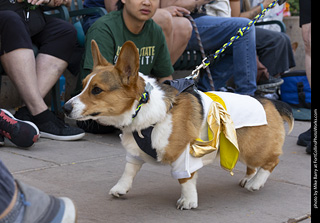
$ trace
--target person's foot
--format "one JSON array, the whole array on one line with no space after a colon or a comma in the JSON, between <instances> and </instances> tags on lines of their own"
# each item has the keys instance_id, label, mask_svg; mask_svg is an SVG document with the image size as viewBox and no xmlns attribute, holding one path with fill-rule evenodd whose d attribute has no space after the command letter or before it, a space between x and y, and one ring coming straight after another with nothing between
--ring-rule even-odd
<instances>
[{"instance_id":1,"label":"person's foot","mask_svg":"<svg viewBox=\"0 0 320 223\"><path fill-rule=\"evenodd\" d=\"M75 127L70 126L63 121L57 117L51 112L48 110L46 110L38 115L32 116L28 109L26 107L22 107L16 112L15 116L17 117L21 117L21 119L27 119L32 121L39 128L41 137L46 138L57 140L67 141L76 140L80 139L84 137L85 133L82 129Z\"/></svg>"},{"instance_id":2,"label":"person's foot","mask_svg":"<svg viewBox=\"0 0 320 223\"><path fill-rule=\"evenodd\" d=\"M27 121L23 121L15 118L10 112L4 109L0 109L0 135L2 136L0 139L0 144L4 143L3 137L7 138L18 147L29 147L31 146L38 140L39 136L39 130L35 124L31 122Z\"/></svg>"},{"instance_id":3,"label":"person's foot","mask_svg":"<svg viewBox=\"0 0 320 223\"><path fill-rule=\"evenodd\" d=\"M303 146L307 146L311 141L311 128L305 132L301 133L298 138L297 145Z\"/></svg>"},{"instance_id":4,"label":"person's foot","mask_svg":"<svg viewBox=\"0 0 320 223\"><path fill-rule=\"evenodd\" d=\"M306 148L306 152L307 154L311 154L311 141L310 141L307 146Z\"/></svg>"},{"instance_id":5,"label":"person's foot","mask_svg":"<svg viewBox=\"0 0 320 223\"><path fill-rule=\"evenodd\" d=\"M258 82L257 85L257 89L263 91L266 89L271 88L273 88L281 85L281 83L282 85L284 81L283 79L271 76L270 75L268 80L263 80Z\"/></svg>"},{"instance_id":6,"label":"person's foot","mask_svg":"<svg viewBox=\"0 0 320 223\"><path fill-rule=\"evenodd\" d=\"M16 181L16 190L15 195L13 199L13 204L8 211L8 214L4 216L0 220L0 222L6 222L29 223L57 223L55 222L64 223L75 223L77 220L77 213L76 208L72 200L66 197L62 197L58 198L53 196L48 195L42 191L38 189L25 184L19 181Z\"/></svg>"},{"instance_id":7,"label":"person's foot","mask_svg":"<svg viewBox=\"0 0 320 223\"><path fill-rule=\"evenodd\" d=\"M80 139L84 137L85 133L82 129L75 127L70 126L58 118L51 112L47 110L35 116L33 116L35 123L38 127L40 131L41 137L57 140L67 141L76 140Z\"/></svg>"}]
</instances>

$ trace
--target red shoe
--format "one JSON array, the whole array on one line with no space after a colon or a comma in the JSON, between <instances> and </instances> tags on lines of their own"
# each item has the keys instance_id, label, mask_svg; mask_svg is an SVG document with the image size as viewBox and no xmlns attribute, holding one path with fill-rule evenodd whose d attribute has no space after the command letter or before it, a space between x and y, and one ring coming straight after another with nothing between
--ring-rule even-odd
<instances>
[{"instance_id":1,"label":"red shoe","mask_svg":"<svg viewBox=\"0 0 320 223\"><path fill-rule=\"evenodd\" d=\"M17 146L20 147L29 147L31 146L38 140L39 136L39 131L36 125L32 123L32 122L19 120L15 118L14 117L10 112L4 109L0 109L0 135L1 135L8 139Z\"/></svg>"}]
</instances>

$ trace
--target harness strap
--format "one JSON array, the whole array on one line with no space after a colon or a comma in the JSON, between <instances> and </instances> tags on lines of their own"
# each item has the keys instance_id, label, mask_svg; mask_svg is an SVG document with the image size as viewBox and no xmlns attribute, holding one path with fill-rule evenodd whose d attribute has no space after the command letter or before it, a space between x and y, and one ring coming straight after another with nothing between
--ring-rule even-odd
<instances>
[{"instance_id":1,"label":"harness strap","mask_svg":"<svg viewBox=\"0 0 320 223\"><path fill-rule=\"evenodd\" d=\"M143 136L143 138L140 137L138 132L137 131L133 132L133 135L136 142L141 150L150 156L155 159L157 159L157 153L155 149L153 148L152 147L152 143L151 138L152 132L154 127L152 126L149 127L140 131Z\"/></svg>"},{"instance_id":2,"label":"harness strap","mask_svg":"<svg viewBox=\"0 0 320 223\"><path fill-rule=\"evenodd\" d=\"M156 160L157 160L157 154L156 150L152 146L152 142L151 137L154 126L151 126L145 129L144 129L139 132L135 131L133 133L134 138L137 144L141 150ZM170 80L168 80L163 83L171 86L177 89L179 92L176 96L188 89L190 87L196 87L194 86L195 84L193 79L180 78L182 79ZM147 83L145 91L140 98L138 106L137 106L135 114L134 113L133 118L136 117L140 109L140 108L143 103L147 103L149 97L149 93L147 92L151 92L152 88L152 86L148 83Z\"/></svg>"}]
</instances>

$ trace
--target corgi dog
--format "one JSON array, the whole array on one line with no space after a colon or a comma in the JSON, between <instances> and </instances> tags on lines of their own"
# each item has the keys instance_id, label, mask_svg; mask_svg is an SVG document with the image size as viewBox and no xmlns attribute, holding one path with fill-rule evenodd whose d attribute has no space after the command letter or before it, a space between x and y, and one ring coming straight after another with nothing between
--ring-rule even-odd
<instances>
[{"instance_id":1,"label":"corgi dog","mask_svg":"<svg viewBox=\"0 0 320 223\"><path fill-rule=\"evenodd\" d=\"M190 155L190 145L198 139L209 140L208 125L206 117L208 113L205 108L212 104L204 94L191 87L181 92L168 84L159 84L155 79L139 73L139 55L135 44L128 40L122 48L116 64L112 65L101 55L97 43L92 39L91 46L94 65L92 72L84 79L82 92L69 100L64 106L64 110L67 117L78 120L85 120L92 119L103 125L113 125L122 130L121 141L127 152L127 161L124 172L115 186L111 188L110 194L116 197L124 195L129 191L136 175L145 162L156 164L167 164L173 167L172 175L181 183L181 196L177 203L177 209L190 209L198 207L198 199L196 186L197 176L197 170L209 162L203 161L206 156L211 163L218 151L211 152L200 158ZM248 167L246 173L239 185L253 192L263 187L269 176L278 163L285 137L284 121L288 122L290 134L294 124L291 108L286 103L264 99L256 99L252 97L230 93L212 92L219 95L219 98L229 98L224 101L227 110L218 105L220 110L211 110L211 115L218 115L216 111L223 111L222 114L232 118L237 140L236 145L239 151L238 159ZM252 120L253 125L242 123L256 114L262 117L262 121ZM144 150L145 144L150 144L151 150ZM241 116L236 118L236 112ZM252 108L256 106L257 110ZM222 147L220 152L222 156Z\"/></svg>"}]
</instances>

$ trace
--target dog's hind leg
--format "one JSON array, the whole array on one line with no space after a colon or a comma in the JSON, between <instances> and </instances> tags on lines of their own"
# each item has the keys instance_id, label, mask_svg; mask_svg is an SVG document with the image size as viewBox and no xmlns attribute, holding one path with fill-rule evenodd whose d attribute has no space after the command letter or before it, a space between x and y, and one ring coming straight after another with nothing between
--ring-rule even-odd
<instances>
[{"instance_id":1,"label":"dog's hind leg","mask_svg":"<svg viewBox=\"0 0 320 223\"><path fill-rule=\"evenodd\" d=\"M267 180L273 170L277 165L279 162L278 156L273 162L270 162L266 164L260 168L255 176L250 180L246 183L245 188L250 191L256 191L263 187Z\"/></svg>"},{"instance_id":2,"label":"dog's hind leg","mask_svg":"<svg viewBox=\"0 0 320 223\"><path fill-rule=\"evenodd\" d=\"M248 166L247 167L247 171L245 177L240 180L239 185L242 187L244 187L248 181L252 179L256 174L257 170L256 168L252 168Z\"/></svg>"},{"instance_id":3,"label":"dog's hind leg","mask_svg":"<svg viewBox=\"0 0 320 223\"><path fill-rule=\"evenodd\" d=\"M176 205L177 207L177 209L184 210L182 209L187 209L197 208L198 206L198 198L196 186L197 176L197 172L193 172L195 173L192 173L190 178L179 179L179 183L181 184L181 196Z\"/></svg>"},{"instance_id":4,"label":"dog's hind leg","mask_svg":"<svg viewBox=\"0 0 320 223\"><path fill-rule=\"evenodd\" d=\"M119 197L125 194L131 189L134 178L142 167L142 164L135 164L128 162L127 161L124 172L122 176L119 180L117 184L110 190L109 194L110 194L116 197Z\"/></svg>"}]
</instances>

